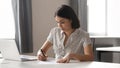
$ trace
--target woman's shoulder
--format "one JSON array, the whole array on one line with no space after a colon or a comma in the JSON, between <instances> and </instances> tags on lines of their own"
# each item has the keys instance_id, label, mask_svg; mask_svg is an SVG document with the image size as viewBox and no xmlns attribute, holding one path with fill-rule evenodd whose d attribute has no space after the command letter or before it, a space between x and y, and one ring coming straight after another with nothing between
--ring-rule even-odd
<instances>
[{"instance_id":1,"label":"woman's shoulder","mask_svg":"<svg viewBox=\"0 0 120 68\"><path fill-rule=\"evenodd\" d=\"M50 32L54 33L59 32L62 30L58 27L53 27L55 28L52 28Z\"/></svg>"},{"instance_id":2,"label":"woman's shoulder","mask_svg":"<svg viewBox=\"0 0 120 68\"><path fill-rule=\"evenodd\" d=\"M78 29L80 33L88 34L89 33L81 28L80 28Z\"/></svg>"},{"instance_id":3,"label":"woman's shoulder","mask_svg":"<svg viewBox=\"0 0 120 68\"><path fill-rule=\"evenodd\" d=\"M81 28L78 29L78 30L80 34L80 35L85 36L89 36L89 33Z\"/></svg>"},{"instance_id":4,"label":"woman's shoulder","mask_svg":"<svg viewBox=\"0 0 120 68\"><path fill-rule=\"evenodd\" d=\"M60 28L59 27L55 27L50 30L52 31L58 31L59 30L60 32Z\"/></svg>"}]
</instances>

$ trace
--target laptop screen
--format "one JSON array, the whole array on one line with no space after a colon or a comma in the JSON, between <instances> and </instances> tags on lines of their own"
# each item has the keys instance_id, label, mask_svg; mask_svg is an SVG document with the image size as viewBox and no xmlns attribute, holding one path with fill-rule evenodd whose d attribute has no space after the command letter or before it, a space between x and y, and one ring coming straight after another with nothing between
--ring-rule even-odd
<instances>
[{"instance_id":1,"label":"laptop screen","mask_svg":"<svg viewBox=\"0 0 120 68\"><path fill-rule=\"evenodd\" d=\"M2 55L4 59L15 60L20 60L20 58L18 57L20 57L16 44L15 40L8 40L4 39L6 40L0 40L0 50Z\"/></svg>"}]
</instances>

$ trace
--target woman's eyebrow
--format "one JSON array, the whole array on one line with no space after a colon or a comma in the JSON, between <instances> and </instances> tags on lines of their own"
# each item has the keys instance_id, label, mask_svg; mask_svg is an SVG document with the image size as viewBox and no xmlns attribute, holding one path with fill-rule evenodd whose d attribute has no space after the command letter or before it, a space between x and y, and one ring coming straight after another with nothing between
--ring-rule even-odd
<instances>
[{"instance_id":1,"label":"woman's eyebrow","mask_svg":"<svg viewBox=\"0 0 120 68\"><path fill-rule=\"evenodd\" d=\"M55 22L59 22L58 23L61 22L65 22L64 21L63 19L61 20L58 21L60 22L57 21Z\"/></svg>"}]
</instances>

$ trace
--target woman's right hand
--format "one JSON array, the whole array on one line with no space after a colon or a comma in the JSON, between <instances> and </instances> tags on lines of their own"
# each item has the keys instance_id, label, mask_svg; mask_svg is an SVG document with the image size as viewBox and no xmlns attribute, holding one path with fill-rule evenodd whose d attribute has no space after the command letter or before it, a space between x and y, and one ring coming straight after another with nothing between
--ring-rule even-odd
<instances>
[{"instance_id":1,"label":"woman's right hand","mask_svg":"<svg viewBox=\"0 0 120 68\"><path fill-rule=\"evenodd\" d=\"M45 61L47 60L47 56L45 54L45 56L41 53L40 49L37 54L38 60Z\"/></svg>"}]
</instances>

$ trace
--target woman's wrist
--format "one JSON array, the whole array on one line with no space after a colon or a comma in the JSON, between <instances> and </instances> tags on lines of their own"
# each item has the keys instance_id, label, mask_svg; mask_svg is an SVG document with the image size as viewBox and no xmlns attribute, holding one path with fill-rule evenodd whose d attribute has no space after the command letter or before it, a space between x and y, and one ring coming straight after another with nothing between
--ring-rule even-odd
<instances>
[{"instance_id":1,"label":"woman's wrist","mask_svg":"<svg viewBox=\"0 0 120 68\"><path fill-rule=\"evenodd\" d=\"M79 60L81 58L78 58L78 55L74 53L71 53L70 55L70 59Z\"/></svg>"},{"instance_id":2,"label":"woman's wrist","mask_svg":"<svg viewBox=\"0 0 120 68\"><path fill-rule=\"evenodd\" d=\"M74 58L74 54L72 53L70 53L69 56L70 59L73 59Z\"/></svg>"}]
</instances>

